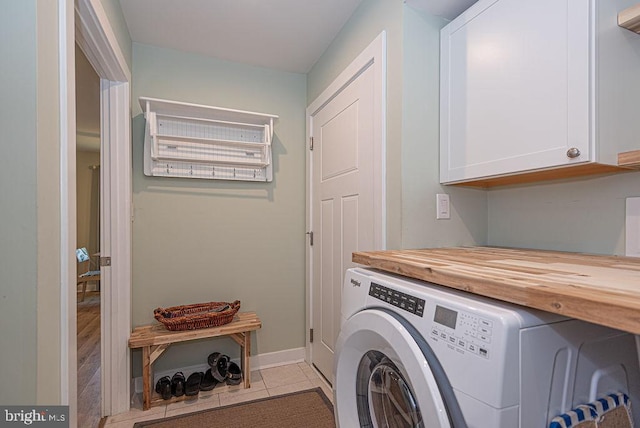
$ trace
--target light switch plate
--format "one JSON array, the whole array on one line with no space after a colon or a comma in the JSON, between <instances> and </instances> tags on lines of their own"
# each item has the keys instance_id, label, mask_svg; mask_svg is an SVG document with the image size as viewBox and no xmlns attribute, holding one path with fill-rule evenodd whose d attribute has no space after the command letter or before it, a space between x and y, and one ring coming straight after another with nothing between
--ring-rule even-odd
<instances>
[{"instance_id":1,"label":"light switch plate","mask_svg":"<svg viewBox=\"0 0 640 428\"><path fill-rule=\"evenodd\" d=\"M630 197L626 199L626 213L625 236L626 249L625 253L627 256L640 257L640 197Z\"/></svg>"},{"instance_id":2,"label":"light switch plate","mask_svg":"<svg viewBox=\"0 0 640 428\"><path fill-rule=\"evenodd\" d=\"M437 198L436 205L437 212L436 219L450 219L450 199L448 194L436 194Z\"/></svg>"}]
</instances>

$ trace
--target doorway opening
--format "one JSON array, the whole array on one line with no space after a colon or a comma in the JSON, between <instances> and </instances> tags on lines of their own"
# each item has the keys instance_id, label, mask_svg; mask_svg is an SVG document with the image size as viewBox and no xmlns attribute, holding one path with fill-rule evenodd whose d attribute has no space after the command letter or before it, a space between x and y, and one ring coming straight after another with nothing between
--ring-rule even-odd
<instances>
[{"instance_id":1,"label":"doorway opening","mask_svg":"<svg viewBox=\"0 0 640 428\"><path fill-rule=\"evenodd\" d=\"M77 384L78 406L78 426L89 427L98 426L101 418L101 310L100 281L100 173L100 78L76 43L75 49L76 111L76 227L77 235L76 248L80 251L78 259L77 320Z\"/></svg>"},{"instance_id":2,"label":"doorway opening","mask_svg":"<svg viewBox=\"0 0 640 428\"><path fill-rule=\"evenodd\" d=\"M100 167L96 169L100 178L99 207L99 252L99 258L100 280L99 290L100 322L99 349L92 349L100 355L99 377L101 381L95 387L100 393L100 399L91 405L99 408L99 416L108 416L128 411L131 379L129 351L127 343L131 327L131 252L132 192L130 90L131 72L101 2L94 0L76 0L74 9L67 8L69 1L61 3L60 26L67 30L61 36L61 86L69 89L62 98L66 113L62 118L63 140L76 140L64 132L77 128L75 119L74 78L71 57L76 43L99 78L99 116ZM66 382L62 387L70 406L70 420L73 426L84 400L78 378L81 366L76 367L77 334L69 334L65 339L62 355L63 365L69 369L65 376ZM75 311L78 298L76 291L66 293L67 300L62 303L62 316L68 323L68 332L76 332L76 324L81 322ZM63 243L61 252L68 255L76 244L75 225L68 225L68 240ZM80 172L71 167L62 169L70 173L62 178L63 183L75 183ZM75 159L75 144L69 144L68 160ZM76 284L72 269L69 275L69 284ZM76 197L72 202L64 200L68 207L75 207ZM77 189L68 189L70 195L74 195Z\"/></svg>"}]
</instances>

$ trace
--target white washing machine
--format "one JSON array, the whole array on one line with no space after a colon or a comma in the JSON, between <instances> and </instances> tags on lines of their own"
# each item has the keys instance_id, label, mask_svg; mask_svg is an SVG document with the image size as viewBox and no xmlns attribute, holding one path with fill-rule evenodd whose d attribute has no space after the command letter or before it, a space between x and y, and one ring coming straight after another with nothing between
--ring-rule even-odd
<instances>
[{"instance_id":1,"label":"white washing machine","mask_svg":"<svg viewBox=\"0 0 640 428\"><path fill-rule=\"evenodd\" d=\"M342 324L336 347L334 397L337 425L342 428L370 427L545 428L554 416L608 393L623 392L629 395L634 406L639 409L640 376L634 336L617 330L493 300L424 282L382 273L371 269L354 268L347 271L343 288Z\"/></svg>"}]
</instances>

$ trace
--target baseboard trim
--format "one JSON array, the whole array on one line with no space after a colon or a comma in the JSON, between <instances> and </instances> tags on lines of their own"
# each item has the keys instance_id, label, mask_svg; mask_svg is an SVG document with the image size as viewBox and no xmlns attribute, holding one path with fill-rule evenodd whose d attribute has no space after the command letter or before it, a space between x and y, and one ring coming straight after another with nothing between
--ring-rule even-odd
<instances>
[{"instance_id":1,"label":"baseboard trim","mask_svg":"<svg viewBox=\"0 0 640 428\"><path fill-rule=\"evenodd\" d=\"M305 361L305 347L273 352L254 355L251 356L251 370L257 370L297 363ZM210 367L204 363L203 364L177 368L167 371L155 372L152 387L155 387L155 382L163 376L173 376L176 372L181 371L186 375L198 371L205 371ZM133 379L134 388L132 390L136 393L142 393L142 376ZM233 361L239 364L239 360L235 359Z\"/></svg>"},{"instance_id":2,"label":"baseboard trim","mask_svg":"<svg viewBox=\"0 0 640 428\"><path fill-rule=\"evenodd\" d=\"M251 365L253 370L262 369L301 362L305 361L305 347L296 348L268 353L259 354L255 356L251 356Z\"/></svg>"}]
</instances>

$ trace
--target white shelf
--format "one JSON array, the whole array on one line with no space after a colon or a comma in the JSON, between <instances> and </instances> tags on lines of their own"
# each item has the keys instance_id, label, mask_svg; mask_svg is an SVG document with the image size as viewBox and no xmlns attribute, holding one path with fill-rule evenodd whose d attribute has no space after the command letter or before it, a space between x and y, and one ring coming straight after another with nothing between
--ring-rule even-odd
<instances>
[{"instance_id":1,"label":"white shelf","mask_svg":"<svg viewBox=\"0 0 640 428\"><path fill-rule=\"evenodd\" d=\"M139 102L145 113L146 123L144 152L144 173L150 176L219 179L250 181L272 181L271 141L273 132L273 121L279 117L274 115L142 97Z\"/></svg>"},{"instance_id":2,"label":"white shelf","mask_svg":"<svg viewBox=\"0 0 640 428\"><path fill-rule=\"evenodd\" d=\"M618 25L629 30L640 34L640 3L621 11L618 15Z\"/></svg>"}]
</instances>

